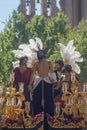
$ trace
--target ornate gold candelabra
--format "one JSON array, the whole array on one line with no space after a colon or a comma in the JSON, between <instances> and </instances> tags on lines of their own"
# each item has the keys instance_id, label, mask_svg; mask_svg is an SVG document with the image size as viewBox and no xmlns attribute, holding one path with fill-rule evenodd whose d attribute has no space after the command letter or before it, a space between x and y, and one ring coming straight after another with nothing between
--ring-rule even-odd
<instances>
[{"instance_id":1,"label":"ornate gold candelabra","mask_svg":"<svg viewBox=\"0 0 87 130\"><path fill-rule=\"evenodd\" d=\"M56 113L54 117L55 118L53 118L49 116L48 117L48 121L49 125L53 128L84 128L86 127L87 115L87 83L83 84L82 91L80 88L79 90L80 84L76 79L75 77L75 73L72 73L71 76L71 86L69 86L68 82L66 82L64 81L62 85L62 93L61 102L56 102L55 109L56 109ZM60 106L62 105L60 105L63 100L63 107ZM53 119L50 119L51 118Z\"/></svg>"},{"instance_id":2,"label":"ornate gold candelabra","mask_svg":"<svg viewBox=\"0 0 87 130\"><path fill-rule=\"evenodd\" d=\"M24 89L23 86L24 88L24 83L20 83L19 86L19 91L16 92L15 88L11 87L13 86L9 87L5 87L4 86L0 85L0 115L2 119L1 122L2 127L5 128L22 128L26 127L28 128L32 128L36 127L38 123L40 123L43 119L43 113L41 113L37 115L34 117L33 117L29 115L30 109L30 102L26 102L28 101L25 102L25 99L24 95L23 94ZM22 103L24 100L25 104L25 108L22 109ZM5 92L4 89L4 88L5 88Z\"/></svg>"}]
</instances>

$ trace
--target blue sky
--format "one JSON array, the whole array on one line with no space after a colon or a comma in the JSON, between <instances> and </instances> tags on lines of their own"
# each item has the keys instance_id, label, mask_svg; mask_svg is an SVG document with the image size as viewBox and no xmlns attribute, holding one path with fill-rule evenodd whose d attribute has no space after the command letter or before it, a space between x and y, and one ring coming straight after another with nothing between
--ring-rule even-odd
<instances>
[{"instance_id":1,"label":"blue sky","mask_svg":"<svg viewBox=\"0 0 87 130\"><path fill-rule=\"evenodd\" d=\"M20 2L20 0L7 0L3 1L5 0L0 0L0 31L2 31L4 27L4 23L2 22L4 22L9 18L9 14L10 16L12 12L14 9L16 10ZM57 0L57 5L58 3L58 1L60 0Z\"/></svg>"},{"instance_id":2,"label":"blue sky","mask_svg":"<svg viewBox=\"0 0 87 130\"><path fill-rule=\"evenodd\" d=\"M15 8L16 10L20 2L20 0L7 0L3 1L5 0L0 0L0 31L3 30L4 26L5 25L1 22L5 22L6 20L7 18L8 20L9 14L10 16L12 12Z\"/></svg>"}]
</instances>

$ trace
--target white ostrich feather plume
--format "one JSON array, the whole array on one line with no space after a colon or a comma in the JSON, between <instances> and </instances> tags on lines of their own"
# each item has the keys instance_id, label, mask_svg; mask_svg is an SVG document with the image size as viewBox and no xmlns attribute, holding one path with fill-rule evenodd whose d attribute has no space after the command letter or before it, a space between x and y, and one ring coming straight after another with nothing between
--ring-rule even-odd
<instances>
[{"instance_id":1,"label":"white ostrich feather plume","mask_svg":"<svg viewBox=\"0 0 87 130\"><path fill-rule=\"evenodd\" d=\"M12 52L14 53L15 57L20 58L23 56L25 56L25 55L22 50L13 50Z\"/></svg>"},{"instance_id":2,"label":"white ostrich feather plume","mask_svg":"<svg viewBox=\"0 0 87 130\"><path fill-rule=\"evenodd\" d=\"M60 47L60 52L62 57L65 64L70 64L71 65L73 70L77 73L79 74L81 72L80 68L77 63L78 62L82 62L83 61L83 57L82 59L80 52L74 50L77 49L72 45L74 44L74 40L70 40L68 44L66 45L68 46L63 45L62 43L58 43Z\"/></svg>"},{"instance_id":3,"label":"white ostrich feather plume","mask_svg":"<svg viewBox=\"0 0 87 130\"><path fill-rule=\"evenodd\" d=\"M43 44L40 38L36 37L35 36L35 40L33 39L31 39L29 40L30 46L31 49L36 51L44 49L43 48Z\"/></svg>"},{"instance_id":4,"label":"white ostrich feather plume","mask_svg":"<svg viewBox=\"0 0 87 130\"><path fill-rule=\"evenodd\" d=\"M19 45L18 49L16 50L11 51L14 53L15 57L20 58L24 56L27 56L28 58L28 66L31 66L33 60L37 60L37 51L44 49L43 48L43 44L40 38L36 37L34 38L36 39L29 39L29 44L23 44ZM13 64L14 69L16 66L17 68L18 62L18 61L12 62Z\"/></svg>"},{"instance_id":5,"label":"white ostrich feather plume","mask_svg":"<svg viewBox=\"0 0 87 130\"><path fill-rule=\"evenodd\" d=\"M19 67L19 60L18 60L14 62L12 62L13 66L13 68Z\"/></svg>"}]
</instances>

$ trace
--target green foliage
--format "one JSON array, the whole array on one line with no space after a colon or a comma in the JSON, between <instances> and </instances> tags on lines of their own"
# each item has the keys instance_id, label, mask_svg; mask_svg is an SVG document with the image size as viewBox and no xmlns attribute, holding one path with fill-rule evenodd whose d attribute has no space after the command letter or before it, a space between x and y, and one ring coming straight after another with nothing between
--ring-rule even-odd
<instances>
[{"instance_id":1,"label":"green foliage","mask_svg":"<svg viewBox=\"0 0 87 130\"><path fill-rule=\"evenodd\" d=\"M70 27L71 26L67 24L67 17L63 15L65 14L60 13L60 15L59 16L55 16L49 19L48 18L46 29L47 34L45 35L47 35L46 39L48 47L49 48L51 48L49 52L48 50L48 58L50 55L50 60L55 61L53 60L57 59L55 60L60 59L60 50L59 52L60 49L57 43L61 42L62 44L65 38L66 38L68 33L69 33Z\"/></svg>"},{"instance_id":2,"label":"green foliage","mask_svg":"<svg viewBox=\"0 0 87 130\"><path fill-rule=\"evenodd\" d=\"M21 42L22 43L26 41L25 38L25 20L22 14L19 14L15 11L13 11L12 16L10 16L8 21L6 22L6 26L3 32L1 33L0 34L0 62L1 60L0 65L0 79L1 77L0 82L3 84L8 84L6 83L10 81L9 80L10 72L13 70L12 61L14 61L15 58L13 54L12 55L12 50L17 49Z\"/></svg>"},{"instance_id":3,"label":"green foliage","mask_svg":"<svg viewBox=\"0 0 87 130\"><path fill-rule=\"evenodd\" d=\"M12 59L11 50L12 46L9 45L12 45L11 40L13 39L9 39L12 37L8 37L7 34L7 33L2 34L4 35L0 35L0 62L1 60L0 65L0 78L1 76L0 82L3 83L1 82L6 83L6 80L8 80L10 69L11 67L12 69L12 63L11 65Z\"/></svg>"},{"instance_id":4,"label":"green foliage","mask_svg":"<svg viewBox=\"0 0 87 130\"><path fill-rule=\"evenodd\" d=\"M45 34L45 32L46 18L43 16L34 16L31 21L29 21L26 25L26 29L29 40L31 38L40 37L42 40L43 42L45 38L44 32Z\"/></svg>"}]
</instances>

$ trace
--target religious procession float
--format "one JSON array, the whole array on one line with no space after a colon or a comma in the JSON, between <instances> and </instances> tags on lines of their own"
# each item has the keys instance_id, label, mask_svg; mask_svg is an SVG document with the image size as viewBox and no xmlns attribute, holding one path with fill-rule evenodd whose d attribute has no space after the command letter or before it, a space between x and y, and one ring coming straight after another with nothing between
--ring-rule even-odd
<instances>
[{"instance_id":1,"label":"religious procession float","mask_svg":"<svg viewBox=\"0 0 87 130\"><path fill-rule=\"evenodd\" d=\"M76 73L80 73L80 69L75 67L75 64L76 58L80 59L81 62L80 54L75 51L75 49L73 46L73 41L70 41L68 45L66 46L59 44L61 49L61 53L64 60L69 62L67 63L71 65L73 70L71 74L71 85L69 90L68 87L68 82L64 81L62 85L62 92L61 101L56 102L55 105L55 113L54 117L51 117L47 112L47 120L49 125L49 129L73 128L78 129L76 128L84 129L86 128L87 120L87 83L83 83L82 87L81 85L82 90L80 92L79 89L79 83L76 78ZM2 85L0 85L0 108L1 126L3 128L27 128L31 130L36 130L43 124L44 120L44 112L42 112L36 115L37 116L32 116L28 113L30 113L30 105L27 101L24 109L21 108L22 103L25 99L24 94L23 96L24 87L23 89L24 85L22 82L19 87L19 91L16 92L14 87L13 86L14 75L15 74L11 73L10 78L11 86L7 87ZM36 54L34 55L34 53L32 51L31 55L26 55L32 59L32 53L33 55L33 56L36 56ZM20 52L21 56L24 55L24 52L30 51L30 47L29 50ZM15 62L13 66L17 66L19 62ZM16 56L18 55L18 50L16 51L14 51ZM22 44L20 48L24 50L24 44L22 47ZM41 42L39 38L38 44L40 42ZM27 46L26 48L27 50L29 46ZM42 44L40 44L41 46L42 49ZM32 44L34 43L32 42L31 42ZM34 47L36 47L35 44ZM73 64L72 62L73 60Z\"/></svg>"}]
</instances>

